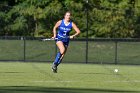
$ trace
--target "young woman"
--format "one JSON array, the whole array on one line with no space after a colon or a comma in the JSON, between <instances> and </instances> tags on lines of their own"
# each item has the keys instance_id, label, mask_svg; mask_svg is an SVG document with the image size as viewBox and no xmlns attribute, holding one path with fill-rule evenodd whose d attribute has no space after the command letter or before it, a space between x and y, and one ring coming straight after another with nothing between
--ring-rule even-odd
<instances>
[{"instance_id":1,"label":"young woman","mask_svg":"<svg viewBox=\"0 0 140 93\"><path fill-rule=\"evenodd\" d=\"M72 22L70 18L71 17L71 13L70 12L66 12L64 16L64 19L58 21L55 25L53 29L53 37L51 38L56 39L56 44L59 50L59 51L56 56L55 61L53 63L52 67L52 71L55 73L57 73L57 68L58 66L61 62L67 50L69 43L69 39L73 39L74 37L80 34L80 30L79 29L75 24L75 23ZM74 29L76 33L70 36L69 34L73 27L73 29Z\"/></svg>"}]
</instances>

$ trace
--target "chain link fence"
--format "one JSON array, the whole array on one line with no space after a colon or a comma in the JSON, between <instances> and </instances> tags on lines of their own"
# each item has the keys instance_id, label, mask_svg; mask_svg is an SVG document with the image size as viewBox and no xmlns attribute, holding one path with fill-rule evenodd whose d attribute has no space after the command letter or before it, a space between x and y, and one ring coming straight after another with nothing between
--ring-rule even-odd
<instances>
[{"instance_id":1,"label":"chain link fence","mask_svg":"<svg viewBox=\"0 0 140 93\"><path fill-rule=\"evenodd\" d=\"M140 39L109 39L101 38L103 39L96 38L94 39L87 39L89 40L83 39L77 39L71 40L69 47L65 56L63 60L63 62L68 63L88 63L107 64L140 64ZM53 61L58 50L55 44L55 41L44 41L46 42L41 41L40 42L41 38L27 37L0 37L0 53L1 51L0 57L0 61L14 61L33 62L53 62Z\"/></svg>"}]
</instances>

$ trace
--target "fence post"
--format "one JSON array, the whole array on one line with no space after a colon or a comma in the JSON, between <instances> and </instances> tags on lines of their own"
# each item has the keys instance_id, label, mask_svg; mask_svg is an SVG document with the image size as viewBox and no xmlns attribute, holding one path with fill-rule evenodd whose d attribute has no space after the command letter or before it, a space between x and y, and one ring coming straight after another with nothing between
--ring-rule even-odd
<instances>
[{"instance_id":1,"label":"fence post","mask_svg":"<svg viewBox=\"0 0 140 93\"><path fill-rule=\"evenodd\" d=\"M88 0L86 0L86 31L87 29L86 36L86 65L88 62Z\"/></svg>"},{"instance_id":2,"label":"fence post","mask_svg":"<svg viewBox=\"0 0 140 93\"><path fill-rule=\"evenodd\" d=\"M86 65L88 62L88 37L86 40Z\"/></svg>"},{"instance_id":3,"label":"fence post","mask_svg":"<svg viewBox=\"0 0 140 93\"><path fill-rule=\"evenodd\" d=\"M26 60L26 37L22 38L24 39L24 56L23 54L24 58L24 63Z\"/></svg>"},{"instance_id":4,"label":"fence post","mask_svg":"<svg viewBox=\"0 0 140 93\"><path fill-rule=\"evenodd\" d=\"M117 60L118 56L118 41L115 41L115 64L119 63L118 62L118 58Z\"/></svg>"}]
</instances>

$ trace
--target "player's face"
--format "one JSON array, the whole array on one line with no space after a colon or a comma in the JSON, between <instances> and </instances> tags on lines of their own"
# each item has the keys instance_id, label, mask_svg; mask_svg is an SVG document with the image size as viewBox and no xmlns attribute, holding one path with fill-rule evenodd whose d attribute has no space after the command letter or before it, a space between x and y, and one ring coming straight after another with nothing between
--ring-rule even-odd
<instances>
[{"instance_id":1,"label":"player's face","mask_svg":"<svg viewBox=\"0 0 140 93\"><path fill-rule=\"evenodd\" d=\"M71 16L71 14L70 13L66 13L64 17L67 21L69 21Z\"/></svg>"}]
</instances>

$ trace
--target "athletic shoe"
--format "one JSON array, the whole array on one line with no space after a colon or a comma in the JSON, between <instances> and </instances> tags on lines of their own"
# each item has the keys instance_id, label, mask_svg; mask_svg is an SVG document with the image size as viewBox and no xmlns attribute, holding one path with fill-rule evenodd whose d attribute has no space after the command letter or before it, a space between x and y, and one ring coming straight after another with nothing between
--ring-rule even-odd
<instances>
[{"instance_id":1,"label":"athletic shoe","mask_svg":"<svg viewBox=\"0 0 140 93\"><path fill-rule=\"evenodd\" d=\"M53 64L52 67L52 71L55 73L57 73L57 65Z\"/></svg>"}]
</instances>

